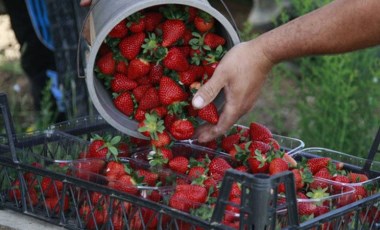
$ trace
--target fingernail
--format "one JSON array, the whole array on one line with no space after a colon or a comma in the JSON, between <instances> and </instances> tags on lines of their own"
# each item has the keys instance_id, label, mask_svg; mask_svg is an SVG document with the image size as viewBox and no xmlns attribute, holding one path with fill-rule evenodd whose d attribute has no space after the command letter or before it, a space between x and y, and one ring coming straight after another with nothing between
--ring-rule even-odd
<instances>
[{"instance_id":1,"label":"fingernail","mask_svg":"<svg viewBox=\"0 0 380 230\"><path fill-rule=\"evenodd\" d=\"M196 96L193 100L193 106L197 108L199 108L203 107L204 101L204 99L200 96Z\"/></svg>"}]
</instances>

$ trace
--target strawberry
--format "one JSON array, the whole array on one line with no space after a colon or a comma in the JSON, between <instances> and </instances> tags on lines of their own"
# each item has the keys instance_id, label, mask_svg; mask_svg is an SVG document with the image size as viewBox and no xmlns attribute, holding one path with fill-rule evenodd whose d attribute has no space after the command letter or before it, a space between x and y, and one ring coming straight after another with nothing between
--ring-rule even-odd
<instances>
[{"instance_id":1,"label":"strawberry","mask_svg":"<svg viewBox=\"0 0 380 230\"><path fill-rule=\"evenodd\" d=\"M114 189L119 191L124 192L135 195L137 195L138 191L139 191L137 187L136 188L136 183L133 178L129 175L125 174L125 175L120 176L117 181L110 181L108 184L108 186Z\"/></svg>"},{"instance_id":2,"label":"strawberry","mask_svg":"<svg viewBox=\"0 0 380 230\"><path fill-rule=\"evenodd\" d=\"M177 185L175 189L175 192L178 193L184 193L188 200L189 200L196 204L194 205L198 206L201 204L205 203L207 199L207 191L204 187L197 185L184 184L182 185Z\"/></svg>"},{"instance_id":3,"label":"strawberry","mask_svg":"<svg viewBox=\"0 0 380 230\"><path fill-rule=\"evenodd\" d=\"M155 113L161 118L167 117L165 116L169 113L168 112L167 108L163 106L158 106L160 107L153 108L151 111L151 113Z\"/></svg>"},{"instance_id":4,"label":"strawberry","mask_svg":"<svg viewBox=\"0 0 380 230\"><path fill-rule=\"evenodd\" d=\"M159 83L162 76L163 76L164 72L163 66L159 64L153 64L152 63L151 68L149 75L150 82L153 84L157 84Z\"/></svg>"},{"instance_id":5,"label":"strawberry","mask_svg":"<svg viewBox=\"0 0 380 230\"><path fill-rule=\"evenodd\" d=\"M108 53L103 56L102 56L98 59L96 64L99 70L102 74L111 75L115 72L115 68L116 62L113 58L113 54L111 53L112 52Z\"/></svg>"},{"instance_id":6,"label":"strawberry","mask_svg":"<svg viewBox=\"0 0 380 230\"><path fill-rule=\"evenodd\" d=\"M62 205L61 206L59 202L61 202L59 198L57 197L49 197L45 198L45 203L48 210L57 214L61 211L60 208L62 207L64 212L68 210L69 208L69 199L67 195L63 197Z\"/></svg>"},{"instance_id":7,"label":"strawberry","mask_svg":"<svg viewBox=\"0 0 380 230\"><path fill-rule=\"evenodd\" d=\"M163 105L169 105L174 103L175 102L185 101L187 99L187 95L185 91L172 79L168 77L165 76L161 78L159 86L159 96L160 100Z\"/></svg>"},{"instance_id":8,"label":"strawberry","mask_svg":"<svg viewBox=\"0 0 380 230\"><path fill-rule=\"evenodd\" d=\"M152 87L151 85L143 85L139 86L134 89L133 89L132 93L136 101L139 102L144 95L145 95L146 91Z\"/></svg>"},{"instance_id":9,"label":"strawberry","mask_svg":"<svg viewBox=\"0 0 380 230\"><path fill-rule=\"evenodd\" d=\"M164 147L170 144L171 140L169 135L168 132L164 131L161 133L159 133L157 134L158 138L157 140L152 139L151 141L151 145L156 147L159 148Z\"/></svg>"},{"instance_id":10,"label":"strawberry","mask_svg":"<svg viewBox=\"0 0 380 230\"><path fill-rule=\"evenodd\" d=\"M151 83L150 79L148 75L145 76L141 77L140 77L137 79L136 80L137 84L140 85L146 85L151 84Z\"/></svg>"},{"instance_id":11,"label":"strawberry","mask_svg":"<svg viewBox=\"0 0 380 230\"><path fill-rule=\"evenodd\" d=\"M240 134L236 133L228 136L223 137L221 144L221 148L226 152L230 152L230 150L234 148L234 145L238 145L240 142L241 137Z\"/></svg>"},{"instance_id":12,"label":"strawberry","mask_svg":"<svg viewBox=\"0 0 380 230\"><path fill-rule=\"evenodd\" d=\"M210 33L212 32L208 33L207 33L204 38L204 45L206 45L213 49L217 48L219 46L223 46L225 43L226 42L224 38L214 33Z\"/></svg>"},{"instance_id":13,"label":"strawberry","mask_svg":"<svg viewBox=\"0 0 380 230\"><path fill-rule=\"evenodd\" d=\"M57 197L57 195L63 188L63 182L58 180L54 180L48 177L43 177L41 181L41 189L43 192L45 197Z\"/></svg>"},{"instance_id":14,"label":"strawberry","mask_svg":"<svg viewBox=\"0 0 380 230\"><path fill-rule=\"evenodd\" d=\"M209 165L209 170L210 174L214 179L219 180L224 176L225 171L233 167L225 160L226 159L219 157L215 157L217 158L212 159Z\"/></svg>"},{"instance_id":15,"label":"strawberry","mask_svg":"<svg viewBox=\"0 0 380 230\"><path fill-rule=\"evenodd\" d=\"M298 209L298 214L302 216L303 215L308 216L312 215L317 211L317 207L314 203L306 201L301 201L297 203Z\"/></svg>"},{"instance_id":16,"label":"strawberry","mask_svg":"<svg viewBox=\"0 0 380 230\"><path fill-rule=\"evenodd\" d=\"M332 176L327 168L324 168L320 169L316 174L315 172L314 177L322 178L324 179L331 180L332 178Z\"/></svg>"},{"instance_id":17,"label":"strawberry","mask_svg":"<svg viewBox=\"0 0 380 230\"><path fill-rule=\"evenodd\" d=\"M219 63L220 62L215 62L211 63L203 62L203 66L205 73L210 78L212 77Z\"/></svg>"},{"instance_id":18,"label":"strawberry","mask_svg":"<svg viewBox=\"0 0 380 230\"><path fill-rule=\"evenodd\" d=\"M148 89L145 94L141 99L139 102L139 104L138 108L142 110L147 111L151 109L153 109L161 105L158 94L156 88L151 87L153 88Z\"/></svg>"},{"instance_id":19,"label":"strawberry","mask_svg":"<svg viewBox=\"0 0 380 230\"><path fill-rule=\"evenodd\" d=\"M116 179L123 175L127 174L125 169L125 165L123 163L114 161L109 161L105 169L104 175L109 178Z\"/></svg>"},{"instance_id":20,"label":"strawberry","mask_svg":"<svg viewBox=\"0 0 380 230\"><path fill-rule=\"evenodd\" d=\"M312 173L313 175L321 169L324 168L326 168L331 160L331 158L325 157L321 158L312 158L307 160L307 165Z\"/></svg>"},{"instance_id":21,"label":"strawberry","mask_svg":"<svg viewBox=\"0 0 380 230\"><path fill-rule=\"evenodd\" d=\"M267 144L268 144L276 151L280 150L281 148L280 144L273 138L268 138L262 141Z\"/></svg>"},{"instance_id":22,"label":"strawberry","mask_svg":"<svg viewBox=\"0 0 380 230\"><path fill-rule=\"evenodd\" d=\"M88 148L88 157L91 158L105 158L108 152L108 147L107 147L105 142L103 139L99 138L100 139L96 139L92 140Z\"/></svg>"},{"instance_id":23,"label":"strawberry","mask_svg":"<svg viewBox=\"0 0 380 230\"><path fill-rule=\"evenodd\" d=\"M178 210L186 212L189 212L191 208L191 203L188 199L187 194L186 194L183 192L176 192L170 197L169 202L169 206Z\"/></svg>"},{"instance_id":24,"label":"strawberry","mask_svg":"<svg viewBox=\"0 0 380 230\"><path fill-rule=\"evenodd\" d=\"M134 81L130 79L125 75L120 73L116 73L115 75L114 73L114 77L111 81L111 88L112 92L120 93L126 91L132 90L138 86L137 82Z\"/></svg>"},{"instance_id":25,"label":"strawberry","mask_svg":"<svg viewBox=\"0 0 380 230\"><path fill-rule=\"evenodd\" d=\"M270 175L274 175L280 173L289 169L288 163L281 158L274 158L269 164L269 171Z\"/></svg>"},{"instance_id":26,"label":"strawberry","mask_svg":"<svg viewBox=\"0 0 380 230\"><path fill-rule=\"evenodd\" d=\"M143 182L149 186L155 186L158 181L158 175L159 174L155 173L142 169L138 169L137 168L136 173L138 177L143 177Z\"/></svg>"},{"instance_id":27,"label":"strawberry","mask_svg":"<svg viewBox=\"0 0 380 230\"><path fill-rule=\"evenodd\" d=\"M145 27L145 31L150 32L154 31L159 24L160 24L163 17L163 15L159 12L155 12L151 11L153 12L148 12L144 13Z\"/></svg>"},{"instance_id":28,"label":"strawberry","mask_svg":"<svg viewBox=\"0 0 380 230\"><path fill-rule=\"evenodd\" d=\"M130 93L128 92L124 92L120 94L112 101L117 109L121 112L127 116L131 116L133 114L134 110L134 104Z\"/></svg>"},{"instance_id":29,"label":"strawberry","mask_svg":"<svg viewBox=\"0 0 380 230\"><path fill-rule=\"evenodd\" d=\"M126 20L123 20L114 26L114 28L109 32L108 36L112 38L122 38L126 36L128 32L128 29L126 25Z\"/></svg>"},{"instance_id":30,"label":"strawberry","mask_svg":"<svg viewBox=\"0 0 380 230\"><path fill-rule=\"evenodd\" d=\"M168 47L172 45L178 41L184 34L186 29L186 25L185 24L182 20L176 19L167 19L162 25L162 31L163 35L162 46L164 47Z\"/></svg>"},{"instance_id":31,"label":"strawberry","mask_svg":"<svg viewBox=\"0 0 380 230\"><path fill-rule=\"evenodd\" d=\"M200 166L193 166L195 167L191 167L188 173L188 176L193 180L198 178L205 174L205 168Z\"/></svg>"},{"instance_id":32,"label":"strawberry","mask_svg":"<svg viewBox=\"0 0 380 230\"><path fill-rule=\"evenodd\" d=\"M183 85L188 86L189 86L197 80L196 72L194 71L195 69L190 67L188 70L181 72L177 73L179 74L179 79Z\"/></svg>"},{"instance_id":33,"label":"strawberry","mask_svg":"<svg viewBox=\"0 0 380 230\"><path fill-rule=\"evenodd\" d=\"M249 149L251 153L255 153L256 151L260 151L260 153L264 154L268 152L269 150L270 152L270 146L267 144L263 142L259 141L253 141L249 147Z\"/></svg>"},{"instance_id":34,"label":"strawberry","mask_svg":"<svg viewBox=\"0 0 380 230\"><path fill-rule=\"evenodd\" d=\"M175 157L169 161L168 166L169 164L169 168L176 172L183 174L187 173L189 161L186 157L181 156L177 156Z\"/></svg>"},{"instance_id":35,"label":"strawberry","mask_svg":"<svg viewBox=\"0 0 380 230\"><path fill-rule=\"evenodd\" d=\"M238 197L240 198L241 196L241 189L239 184L235 182L232 185L231 191L229 197L230 201L231 200Z\"/></svg>"},{"instance_id":36,"label":"strawberry","mask_svg":"<svg viewBox=\"0 0 380 230\"><path fill-rule=\"evenodd\" d=\"M186 13L187 11L188 16L187 21L189 22L193 22L195 18L197 15L198 9L190 6L186 6L185 9Z\"/></svg>"},{"instance_id":37,"label":"strawberry","mask_svg":"<svg viewBox=\"0 0 380 230\"><path fill-rule=\"evenodd\" d=\"M82 179L88 179L88 174L85 172L90 172L98 174L101 174L103 171L105 167L106 163L104 160L100 159L92 159L88 161L86 160L82 160L73 166L79 170L76 172L76 176Z\"/></svg>"},{"instance_id":38,"label":"strawberry","mask_svg":"<svg viewBox=\"0 0 380 230\"><path fill-rule=\"evenodd\" d=\"M137 12L127 18L128 21L126 25L132 33L139 33L144 32L145 28L145 21L144 17L146 17L139 12Z\"/></svg>"},{"instance_id":39,"label":"strawberry","mask_svg":"<svg viewBox=\"0 0 380 230\"><path fill-rule=\"evenodd\" d=\"M170 132L173 137L178 140L185 140L190 139L193 135L195 130L193 125L192 122L186 119L180 119L175 121L174 121L170 127Z\"/></svg>"},{"instance_id":40,"label":"strawberry","mask_svg":"<svg viewBox=\"0 0 380 230\"><path fill-rule=\"evenodd\" d=\"M367 197L367 193L366 189L362 186L354 186L355 190L354 194L355 198L355 200L359 200L364 198Z\"/></svg>"},{"instance_id":41,"label":"strawberry","mask_svg":"<svg viewBox=\"0 0 380 230\"><path fill-rule=\"evenodd\" d=\"M268 173L269 168L269 164L265 155L266 154L262 154L259 152L255 152L255 154L253 154L251 153L247 160L248 164L249 167L252 173Z\"/></svg>"},{"instance_id":42,"label":"strawberry","mask_svg":"<svg viewBox=\"0 0 380 230\"><path fill-rule=\"evenodd\" d=\"M206 121L211 124L217 124L219 119L219 117L217 109L214 103L212 102L210 103L198 111L198 117L205 121Z\"/></svg>"},{"instance_id":43,"label":"strawberry","mask_svg":"<svg viewBox=\"0 0 380 230\"><path fill-rule=\"evenodd\" d=\"M138 54L139 54L141 50L141 46L143 45L145 38L145 33L137 33L126 37L121 40L118 47L122 56L129 60L131 60L135 59Z\"/></svg>"},{"instance_id":44,"label":"strawberry","mask_svg":"<svg viewBox=\"0 0 380 230\"><path fill-rule=\"evenodd\" d=\"M131 60L128 67L128 77L133 80L143 77L148 74L149 74L150 70L150 66L149 62L145 60L140 58L136 58L136 59Z\"/></svg>"},{"instance_id":45,"label":"strawberry","mask_svg":"<svg viewBox=\"0 0 380 230\"><path fill-rule=\"evenodd\" d=\"M333 184L332 189L333 187L333 191L336 195L338 193L342 193L344 185L343 187L341 184L341 183L346 184L346 183L350 183L350 181L348 177L343 175L337 175L332 178L333 181L339 182L339 184Z\"/></svg>"},{"instance_id":46,"label":"strawberry","mask_svg":"<svg viewBox=\"0 0 380 230\"><path fill-rule=\"evenodd\" d=\"M297 190L302 189L304 187L304 183L303 180L302 175L299 169L293 169L292 172L294 176L295 184L296 191Z\"/></svg>"},{"instance_id":47,"label":"strawberry","mask_svg":"<svg viewBox=\"0 0 380 230\"><path fill-rule=\"evenodd\" d=\"M168 162L173 158L173 154L171 150L172 149L166 148L160 148L158 151L160 152L163 158L163 159L167 159L168 161Z\"/></svg>"},{"instance_id":48,"label":"strawberry","mask_svg":"<svg viewBox=\"0 0 380 230\"><path fill-rule=\"evenodd\" d=\"M347 177L348 177L351 183L356 183L363 182L368 180L368 178L365 174L359 173L355 173L352 172L348 173Z\"/></svg>"},{"instance_id":49,"label":"strawberry","mask_svg":"<svg viewBox=\"0 0 380 230\"><path fill-rule=\"evenodd\" d=\"M271 132L268 128L263 125L256 122L252 122L249 126L251 140L263 141L269 138L271 138L273 137Z\"/></svg>"},{"instance_id":50,"label":"strawberry","mask_svg":"<svg viewBox=\"0 0 380 230\"><path fill-rule=\"evenodd\" d=\"M194 24L196 28L199 32L204 33L212 29L214 26L215 21L213 17L207 13L202 11L198 11L198 15L196 16L194 20Z\"/></svg>"},{"instance_id":51,"label":"strawberry","mask_svg":"<svg viewBox=\"0 0 380 230\"><path fill-rule=\"evenodd\" d=\"M145 117L146 111L142 110L138 108L137 108L134 115L134 119L140 123L144 121Z\"/></svg>"},{"instance_id":52,"label":"strawberry","mask_svg":"<svg viewBox=\"0 0 380 230\"><path fill-rule=\"evenodd\" d=\"M171 70L176 70L174 71L182 72L188 70L190 66L185 56L181 50L177 47L171 47L168 52L164 58L162 64L167 68Z\"/></svg>"}]
</instances>

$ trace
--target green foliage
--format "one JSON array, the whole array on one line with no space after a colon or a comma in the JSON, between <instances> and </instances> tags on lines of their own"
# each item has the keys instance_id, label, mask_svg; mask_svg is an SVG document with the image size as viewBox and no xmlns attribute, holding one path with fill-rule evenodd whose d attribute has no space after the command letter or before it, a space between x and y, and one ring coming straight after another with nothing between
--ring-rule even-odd
<instances>
[{"instance_id":1,"label":"green foliage","mask_svg":"<svg viewBox=\"0 0 380 230\"><path fill-rule=\"evenodd\" d=\"M41 110L39 116L35 119L37 119L36 124L36 129L39 130L44 130L48 128L51 124L53 124L57 117L57 112L54 108L54 99L50 91L52 82L49 80L42 92Z\"/></svg>"}]
</instances>

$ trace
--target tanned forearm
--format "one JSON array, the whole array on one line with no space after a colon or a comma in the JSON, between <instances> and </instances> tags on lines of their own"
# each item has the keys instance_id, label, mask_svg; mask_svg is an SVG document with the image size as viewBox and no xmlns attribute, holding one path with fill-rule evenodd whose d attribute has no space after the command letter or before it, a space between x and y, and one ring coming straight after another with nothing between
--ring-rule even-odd
<instances>
[{"instance_id":1,"label":"tanned forearm","mask_svg":"<svg viewBox=\"0 0 380 230\"><path fill-rule=\"evenodd\" d=\"M321 54L334 54L351 51L380 44L380 0L336 0L317 10L295 19L292 21L262 35L253 42L260 43L266 56L274 63L298 57Z\"/></svg>"}]
</instances>

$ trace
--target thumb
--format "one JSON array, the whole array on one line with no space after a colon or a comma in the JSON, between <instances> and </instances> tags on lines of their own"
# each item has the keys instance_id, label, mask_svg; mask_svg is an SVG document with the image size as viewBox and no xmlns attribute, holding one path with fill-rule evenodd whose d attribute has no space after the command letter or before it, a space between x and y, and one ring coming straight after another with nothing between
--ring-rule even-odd
<instances>
[{"instance_id":1,"label":"thumb","mask_svg":"<svg viewBox=\"0 0 380 230\"><path fill-rule=\"evenodd\" d=\"M214 74L212 78L197 91L192 100L192 104L194 108L199 109L200 109L204 107L214 100L224 86L224 81L222 81L222 77L221 76L217 76Z\"/></svg>"}]
</instances>

